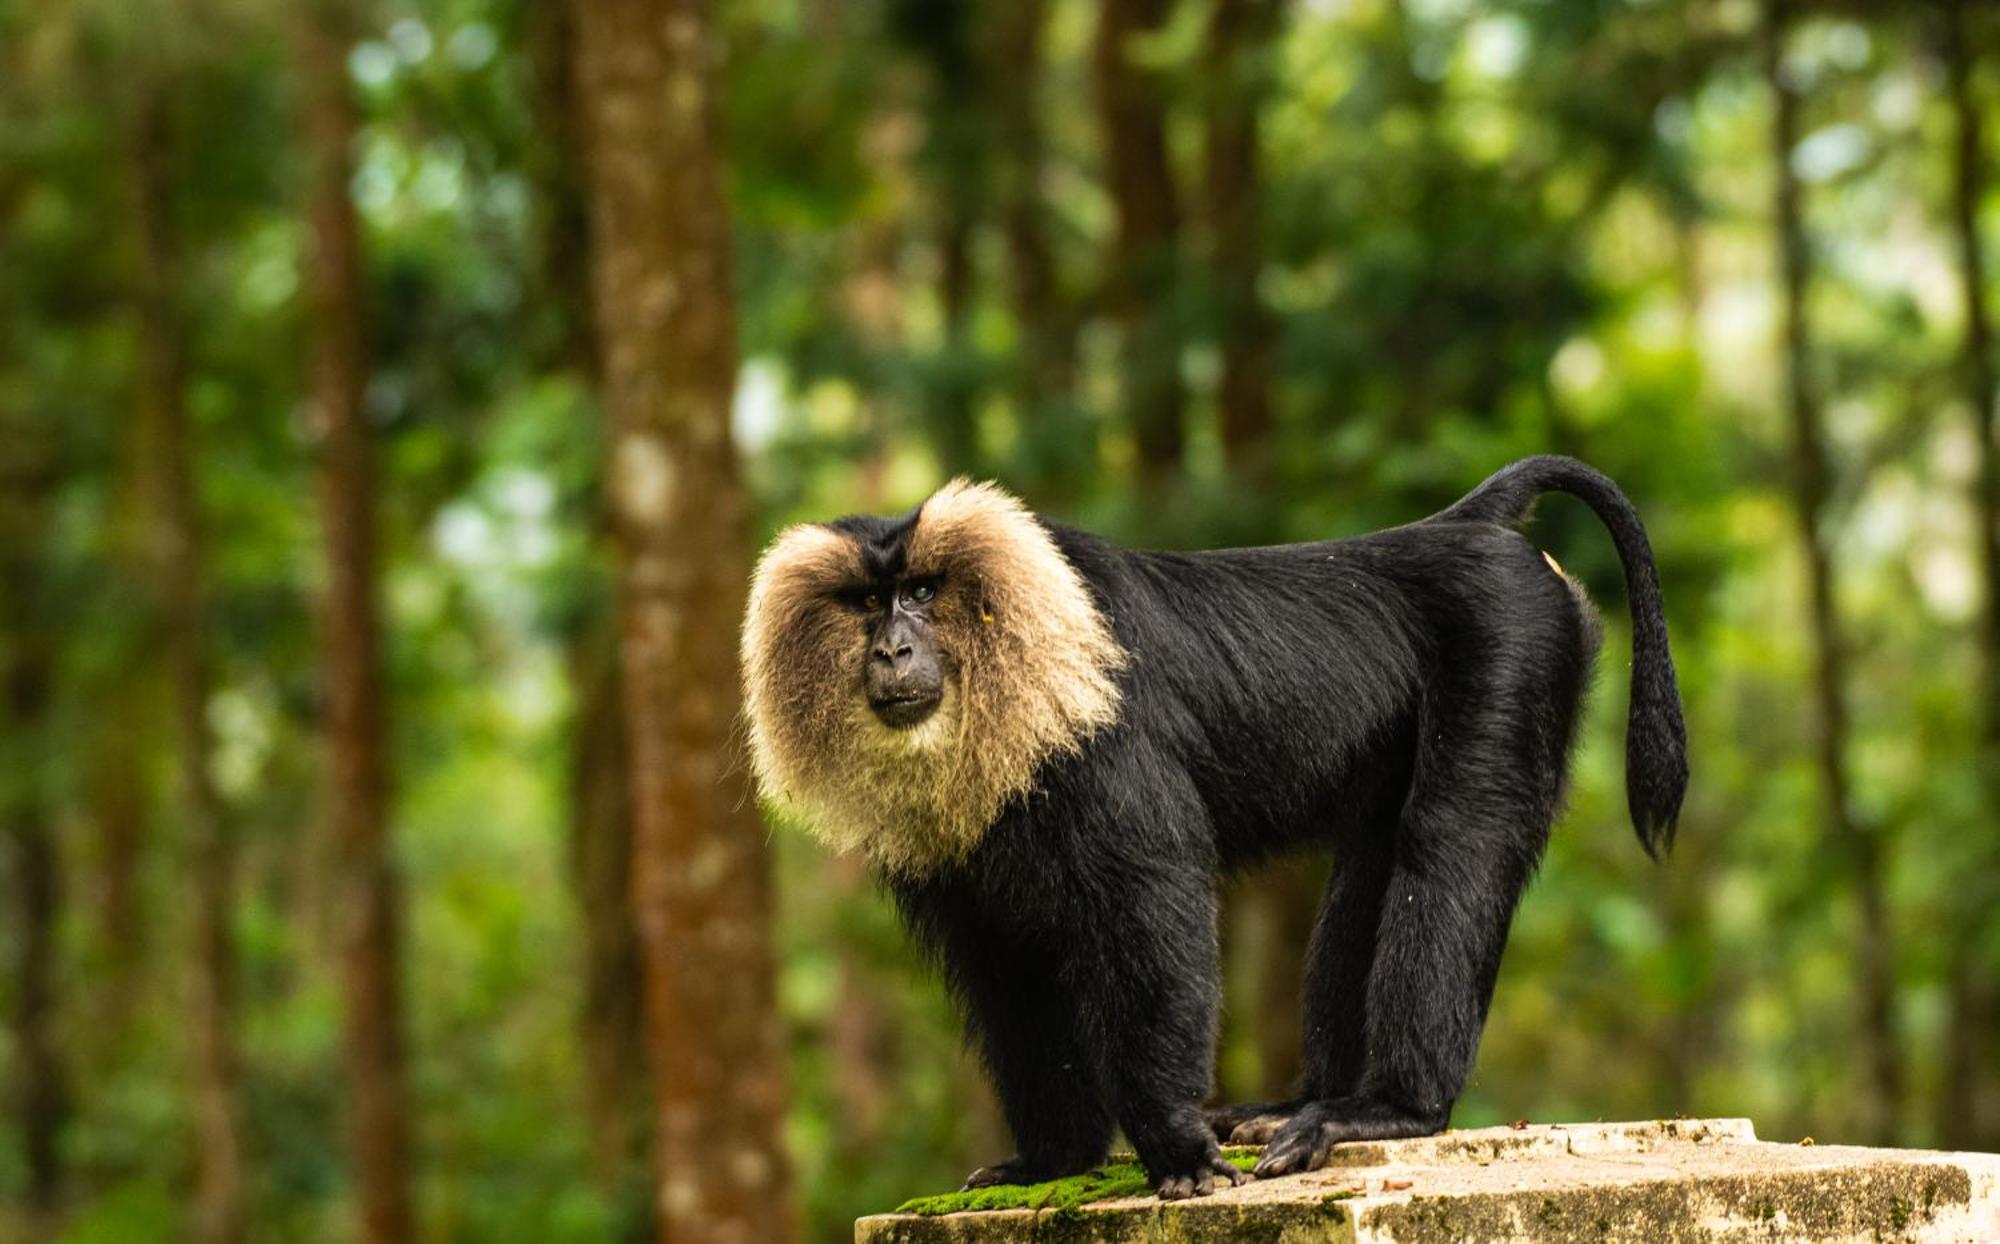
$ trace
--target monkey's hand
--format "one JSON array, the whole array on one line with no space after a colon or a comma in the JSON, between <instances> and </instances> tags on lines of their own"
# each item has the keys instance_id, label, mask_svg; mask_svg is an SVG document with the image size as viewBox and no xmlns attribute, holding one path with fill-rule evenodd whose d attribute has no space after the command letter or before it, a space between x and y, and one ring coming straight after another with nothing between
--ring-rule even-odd
<instances>
[{"instance_id":1,"label":"monkey's hand","mask_svg":"<svg viewBox=\"0 0 2000 1244\"><path fill-rule=\"evenodd\" d=\"M1193 1171L1168 1173L1156 1180L1157 1196L1162 1200L1175 1200L1212 1195L1219 1181L1225 1188L1249 1182L1251 1176L1225 1159L1218 1150L1212 1148L1207 1156Z\"/></svg>"}]
</instances>

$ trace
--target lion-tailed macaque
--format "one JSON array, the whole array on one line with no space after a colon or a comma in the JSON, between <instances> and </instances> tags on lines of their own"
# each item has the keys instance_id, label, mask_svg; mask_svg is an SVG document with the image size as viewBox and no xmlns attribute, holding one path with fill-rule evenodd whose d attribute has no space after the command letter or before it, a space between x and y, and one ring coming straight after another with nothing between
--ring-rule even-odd
<instances>
[{"instance_id":1,"label":"lion-tailed macaque","mask_svg":"<svg viewBox=\"0 0 2000 1244\"><path fill-rule=\"evenodd\" d=\"M1544 455L1509 465L1449 509L1414 524L1342 541L1198 552L1132 551L1036 516L995 486L955 481L908 514L790 527L765 552L754 578L742 643L752 758L765 797L838 850L862 852L887 886L911 932L940 966L1002 1101L1018 1152L971 1174L968 1185L1045 1180L1098 1165L1121 1128L1163 1199L1201 1195L1243 1178L1217 1142L1265 1142L1258 1177L1319 1167L1339 1141L1428 1135L1444 1129L1473 1062L1512 915L1560 810L1577 720L1600 634L1583 592L1513 527L1544 491L1580 497L1608 528L1624 566L1634 627L1626 771L1630 817L1650 855L1669 847L1686 784L1685 732L1655 566L1640 519L1612 480L1578 461ZM1212 1085L1218 1005L1217 874L1305 846L1331 849L1335 869L1309 946L1303 1000L1306 1073L1292 1100L1203 1110Z\"/></svg>"}]
</instances>

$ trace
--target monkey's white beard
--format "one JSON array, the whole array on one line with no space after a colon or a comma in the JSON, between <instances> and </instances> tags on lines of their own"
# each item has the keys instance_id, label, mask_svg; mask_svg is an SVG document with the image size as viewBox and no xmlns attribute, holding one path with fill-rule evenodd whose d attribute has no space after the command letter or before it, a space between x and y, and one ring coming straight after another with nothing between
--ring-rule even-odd
<instances>
[{"instance_id":1,"label":"monkey's white beard","mask_svg":"<svg viewBox=\"0 0 2000 1244\"><path fill-rule=\"evenodd\" d=\"M938 705L928 718L915 726L899 729L885 725L863 699L861 715L864 747L900 758L916 758L953 745L958 741L961 699L953 679L947 678L943 684Z\"/></svg>"}]
</instances>

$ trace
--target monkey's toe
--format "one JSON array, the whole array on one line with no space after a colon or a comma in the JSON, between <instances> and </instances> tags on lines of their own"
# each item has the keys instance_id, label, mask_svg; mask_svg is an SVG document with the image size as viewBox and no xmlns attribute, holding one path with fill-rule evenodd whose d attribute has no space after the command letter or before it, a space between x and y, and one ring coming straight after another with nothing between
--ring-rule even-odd
<instances>
[{"instance_id":1,"label":"monkey's toe","mask_svg":"<svg viewBox=\"0 0 2000 1244\"><path fill-rule=\"evenodd\" d=\"M1318 1112L1308 1109L1283 1124L1269 1139L1264 1152L1252 1173L1258 1178L1271 1178L1316 1169L1325 1164L1333 1144L1333 1127Z\"/></svg>"},{"instance_id":2,"label":"monkey's toe","mask_svg":"<svg viewBox=\"0 0 2000 1244\"><path fill-rule=\"evenodd\" d=\"M1247 1182L1251 1176L1217 1154L1209 1157L1202 1168L1187 1174L1169 1176L1159 1180L1157 1194L1160 1200L1174 1200L1213 1195L1218 1183L1225 1187L1233 1187Z\"/></svg>"},{"instance_id":3,"label":"monkey's toe","mask_svg":"<svg viewBox=\"0 0 2000 1244\"><path fill-rule=\"evenodd\" d=\"M1202 1194L1195 1178L1191 1176L1177 1176L1161 1180L1157 1194L1160 1200L1168 1201L1183 1199ZM1207 1192L1213 1192L1211 1184Z\"/></svg>"},{"instance_id":4,"label":"monkey's toe","mask_svg":"<svg viewBox=\"0 0 2000 1244\"><path fill-rule=\"evenodd\" d=\"M1000 1162L977 1168L968 1175L960 1190L964 1191L998 1185L1027 1183L1036 1181L1018 1156L1013 1156Z\"/></svg>"},{"instance_id":5,"label":"monkey's toe","mask_svg":"<svg viewBox=\"0 0 2000 1244\"><path fill-rule=\"evenodd\" d=\"M1238 1186L1250 1182L1251 1174L1223 1158L1212 1159L1212 1170L1214 1175L1219 1178L1224 1186Z\"/></svg>"}]
</instances>

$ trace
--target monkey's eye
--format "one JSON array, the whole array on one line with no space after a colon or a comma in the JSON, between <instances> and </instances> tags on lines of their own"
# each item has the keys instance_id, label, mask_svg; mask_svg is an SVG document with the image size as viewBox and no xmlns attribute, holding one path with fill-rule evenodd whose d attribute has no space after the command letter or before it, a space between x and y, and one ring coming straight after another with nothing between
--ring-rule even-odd
<instances>
[{"instance_id":1,"label":"monkey's eye","mask_svg":"<svg viewBox=\"0 0 2000 1244\"><path fill-rule=\"evenodd\" d=\"M907 593L910 599L916 603L921 604L928 603L935 598L936 592L935 586L929 583L918 583L909 587Z\"/></svg>"},{"instance_id":2,"label":"monkey's eye","mask_svg":"<svg viewBox=\"0 0 2000 1244\"><path fill-rule=\"evenodd\" d=\"M882 603L880 595L874 592L869 592L864 595L861 602L864 609L871 612L879 609Z\"/></svg>"}]
</instances>

